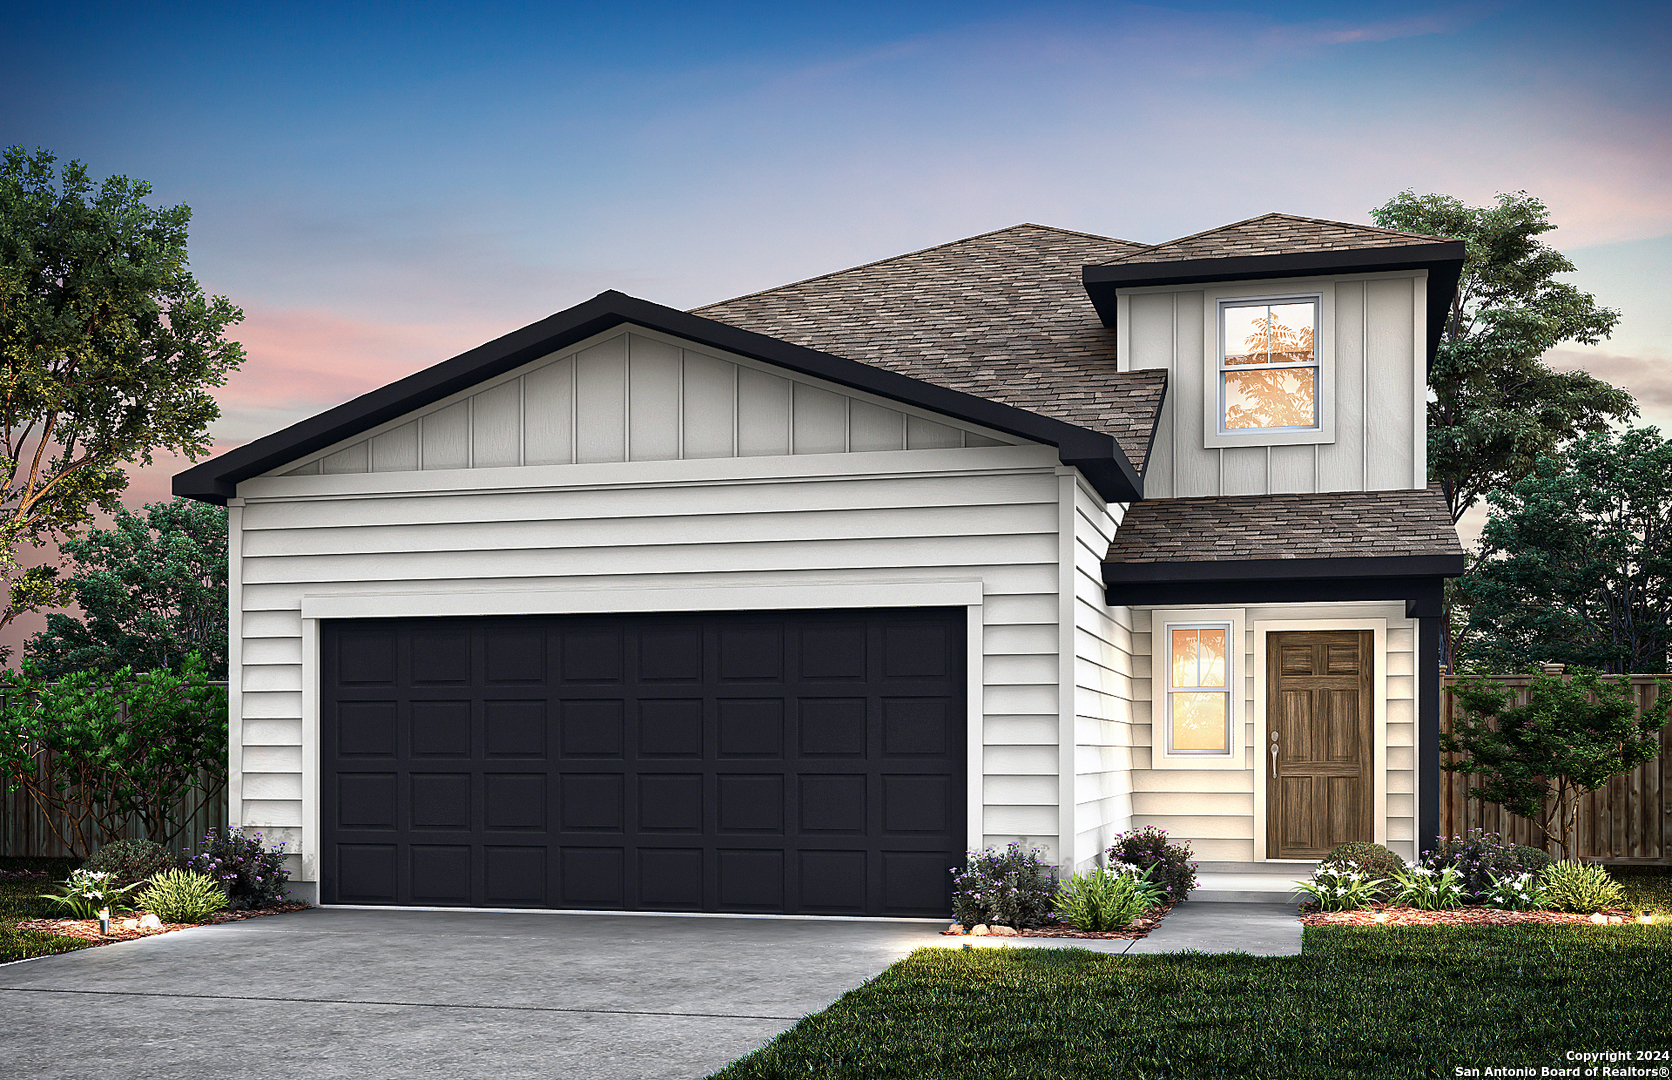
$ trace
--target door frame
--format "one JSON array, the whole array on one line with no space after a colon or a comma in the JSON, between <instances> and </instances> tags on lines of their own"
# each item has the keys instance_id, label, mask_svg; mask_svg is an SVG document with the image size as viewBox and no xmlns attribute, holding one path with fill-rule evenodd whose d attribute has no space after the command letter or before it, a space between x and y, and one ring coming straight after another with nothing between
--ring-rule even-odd
<instances>
[{"instance_id":1,"label":"door frame","mask_svg":"<svg viewBox=\"0 0 1672 1080\"><path fill-rule=\"evenodd\" d=\"M1252 621L1254 644L1253 676L1254 734L1251 762L1254 774L1254 862L1310 863L1314 860L1279 860L1267 856L1267 771L1259 757L1268 741L1268 713L1267 634L1274 632L1314 631L1372 631L1372 727L1371 810L1374 843L1387 845L1388 761L1387 728L1387 618L1342 618L1338 619L1261 619ZM1415 716L1412 721L1414 739Z\"/></svg>"},{"instance_id":2,"label":"door frame","mask_svg":"<svg viewBox=\"0 0 1672 1080\"><path fill-rule=\"evenodd\" d=\"M295 850L302 865L296 881L318 882L321 868L321 621L326 619L696 612L771 611L874 608L961 607L965 609L966 847L982 848L984 780L983 742L985 707L983 692L985 682L983 614L984 585L980 580L865 584L673 588L669 589L469 591L458 592L308 593L301 600L302 792L301 839Z\"/></svg>"}]
</instances>

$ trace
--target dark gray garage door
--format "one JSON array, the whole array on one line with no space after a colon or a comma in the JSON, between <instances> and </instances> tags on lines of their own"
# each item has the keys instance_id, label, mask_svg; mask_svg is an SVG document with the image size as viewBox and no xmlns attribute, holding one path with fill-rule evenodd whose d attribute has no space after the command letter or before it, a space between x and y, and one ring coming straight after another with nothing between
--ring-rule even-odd
<instances>
[{"instance_id":1,"label":"dark gray garage door","mask_svg":"<svg viewBox=\"0 0 1672 1080\"><path fill-rule=\"evenodd\" d=\"M962 865L965 842L964 610L960 609L872 611L331 621L322 638L322 900L345 903L935 916L949 913L951 866Z\"/></svg>"}]
</instances>

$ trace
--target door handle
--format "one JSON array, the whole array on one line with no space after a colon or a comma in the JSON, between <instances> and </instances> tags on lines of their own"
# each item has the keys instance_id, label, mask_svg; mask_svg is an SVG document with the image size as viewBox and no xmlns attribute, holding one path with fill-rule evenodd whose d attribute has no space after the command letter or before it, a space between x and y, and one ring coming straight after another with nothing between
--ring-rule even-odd
<instances>
[{"instance_id":1,"label":"door handle","mask_svg":"<svg viewBox=\"0 0 1672 1080\"><path fill-rule=\"evenodd\" d=\"M1279 734L1273 731L1270 736L1271 740L1270 750L1272 765L1272 778L1277 780L1278 776Z\"/></svg>"}]
</instances>

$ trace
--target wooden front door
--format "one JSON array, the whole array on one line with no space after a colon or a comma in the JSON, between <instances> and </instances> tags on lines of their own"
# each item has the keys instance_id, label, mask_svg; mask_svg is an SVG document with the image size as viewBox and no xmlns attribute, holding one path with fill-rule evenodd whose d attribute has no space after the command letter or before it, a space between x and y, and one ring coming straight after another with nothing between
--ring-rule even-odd
<instances>
[{"instance_id":1,"label":"wooden front door","mask_svg":"<svg viewBox=\"0 0 1672 1080\"><path fill-rule=\"evenodd\" d=\"M1270 632L1267 642L1268 709L1261 766L1265 770L1267 795L1267 858L1319 858L1341 843L1372 840L1373 634L1367 631Z\"/></svg>"}]
</instances>

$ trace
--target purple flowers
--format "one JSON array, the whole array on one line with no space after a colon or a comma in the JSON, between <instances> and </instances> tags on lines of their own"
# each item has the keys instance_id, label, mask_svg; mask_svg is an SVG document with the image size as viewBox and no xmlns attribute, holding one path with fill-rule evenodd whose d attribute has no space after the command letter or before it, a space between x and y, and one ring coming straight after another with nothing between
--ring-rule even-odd
<instances>
[{"instance_id":1,"label":"purple flowers","mask_svg":"<svg viewBox=\"0 0 1672 1080\"><path fill-rule=\"evenodd\" d=\"M188 860L189 867L217 878L224 884L233 909L266 907L279 902L288 894L285 885L289 874L283 865L285 845L281 843L267 849L259 833L232 829L221 835L212 830L204 838L201 851Z\"/></svg>"}]
</instances>

